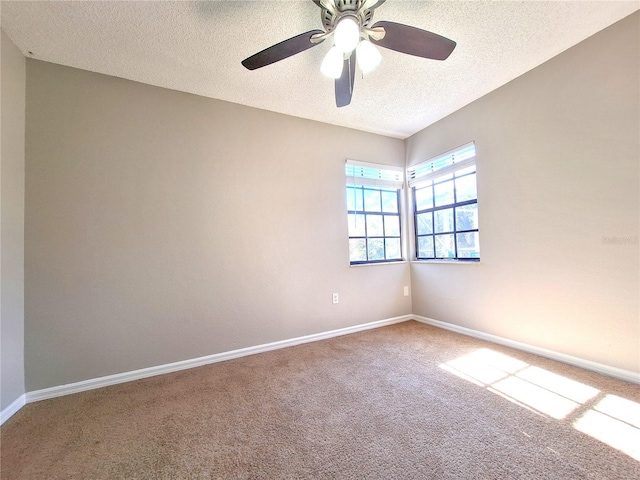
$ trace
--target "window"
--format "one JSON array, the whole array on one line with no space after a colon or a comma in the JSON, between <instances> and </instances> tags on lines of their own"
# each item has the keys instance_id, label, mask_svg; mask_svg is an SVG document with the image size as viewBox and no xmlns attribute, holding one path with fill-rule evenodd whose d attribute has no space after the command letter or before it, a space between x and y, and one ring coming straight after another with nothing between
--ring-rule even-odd
<instances>
[{"instance_id":1,"label":"window","mask_svg":"<svg viewBox=\"0 0 640 480\"><path fill-rule=\"evenodd\" d=\"M452 259L468 261L478 261L480 257L475 152L474 142L409 168L408 173L409 184L412 189L416 259L420 260L437 259Z\"/></svg>"},{"instance_id":2,"label":"window","mask_svg":"<svg viewBox=\"0 0 640 480\"><path fill-rule=\"evenodd\" d=\"M347 160L345 171L347 184L346 189L349 238L349 255L351 265L402 261L401 220L401 208L400 191L404 182L403 171L401 167L386 166L349 160Z\"/></svg>"}]
</instances>

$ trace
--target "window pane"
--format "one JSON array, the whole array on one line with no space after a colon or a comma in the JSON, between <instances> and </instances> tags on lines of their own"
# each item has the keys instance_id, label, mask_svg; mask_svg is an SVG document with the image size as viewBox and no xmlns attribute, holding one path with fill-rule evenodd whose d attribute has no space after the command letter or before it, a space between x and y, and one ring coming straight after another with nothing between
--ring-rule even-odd
<instances>
[{"instance_id":1,"label":"window pane","mask_svg":"<svg viewBox=\"0 0 640 480\"><path fill-rule=\"evenodd\" d=\"M368 242L368 260L384 260L384 239L370 239Z\"/></svg>"},{"instance_id":2,"label":"window pane","mask_svg":"<svg viewBox=\"0 0 640 480\"><path fill-rule=\"evenodd\" d=\"M441 206L448 205L454 203L454 186L453 181L450 181L440 184L434 186L435 196L435 206Z\"/></svg>"},{"instance_id":3,"label":"window pane","mask_svg":"<svg viewBox=\"0 0 640 480\"><path fill-rule=\"evenodd\" d=\"M448 235L435 235L436 258L455 258L454 237L453 233Z\"/></svg>"},{"instance_id":4,"label":"window pane","mask_svg":"<svg viewBox=\"0 0 640 480\"><path fill-rule=\"evenodd\" d=\"M434 212L435 216L435 233L450 232L454 230L453 221L453 209L449 208L450 209L439 210Z\"/></svg>"},{"instance_id":5,"label":"window pane","mask_svg":"<svg viewBox=\"0 0 640 480\"><path fill-rule=\"evenodd\" d=\"M350 257L350 263L368 263L402 259L401 224L399 190L389 187L383 187L356 185L348 185L346 189L348 213L348 225Z\"/></svg>"},{"instance_id":6,"label":"window pane","mask_svg":"<svg viewBox=\"0 0 640 480\"><path fill-rule=\"evenodd\" d=\"M478 228L479 230L476 177L476 165L472 164L449 174L436 170L438 177L429 181L428 185L422 183L421 188L413 188L413 196L415 208L414 227L416 238L416 257L423 259L433 258L452 259L479 259ZM459 157L460 161L471 157L473 152L464 150L471 156ZM440 166L449 166L451 162ZM421 172L427 172L426 166ZM460 205L462 202L469 205ZM438 163L442 159L436 159Z\"/></svg>"},{"instance_id":7,"label":"window pane","mask_svg":"<svg viewBox=\"0 0 640 480\"><path fill-rule=\"evenodd\" d=\"M471 204L463 206L459 207L456 207L456 230L458 231L478 229L478 225L477 204Z\"/></svg>"},{"instance_id":8,"label":"window pane","mask_svg":"<svg viewBox=\"0 0 640 480\"><path fill-rule=\"evenodd\" d=\"M350 260L351 262L362 261L366 261L366 239L349 239L349 246Z\"/></svg>"},{"instance_id":9,"label":"window pane","mask_svg":"<svg viewBox=\"0 0 640 480\"><path fill-rule=\"evenodd\" d=\"M416 210L419 211L433 207L433 192L431 186L427 186L419 189L415 189L415 196Z\"/></svg>"},{"instance_id":10,"label":"window pane","mask_svg":"<svg viewBox=\"0 0 640 480\"><path fill-rule=\"evenodd\" d=\"M436 183L442 182L453 178L453 173L445 175L444 175L434 179L433 182Z\"/></svg>"},{"instance_id":11,"label":"window pane","mask_svg":"<svg viewBox=\"0 0 640 480\"><path fill-rule=\"evenodd\" d=\"M350 213L348 216L349 237L356 237L360 236L363 237L366 235L365 230L365 216L361 214L355 215Z\"/></svg>"},{"instance_id":12,"label":"window pane","mask_svg":"<svg viewBox=\"0 0 640 480\"><path fill-rule=\"evenodd\" d=\"M364 189L364 199L365 211L369 211L380 212L381 210L381 199L379 190L372 190Z\"/></svg>"},{"instance_id":13,"label":"window pane","mask_svg":"<svg viewBox=\"0 0 640 480\"><path fill-rule=\"evenodd\" d=\"M458 234L457 235L458 258L480 258L479 237L478 232L472 232L468 233Z\"/></svg>"},{"instance_id":14,"label":"window pane","mask_svg":"<svg viewBox=\"0 0 640 480\"><path fill-rule=\"evenodd\" d=\"M417 254L417 258L434 258L434 247L433 236L426 236L424 237L418 237Z\"/></svg>"},{"instance_id":15,"label":"window pane","mask_svg":"<svg viewBox=\"0 0 640 480\"><path fill-rule=\"evenodd\" d=\"M456 201L459 202L476 199L477 197L476 178L476 174L472 174L464 177L459 178L455 180L456 186Z\"/></svg>"},{"instance_id":16,"label":"window pane","mask_svg":"<svg viewBox=\"0 0 640 480\"><path fill-rule=\"evenodd\" d=\"M385 240L386 250L386 260L392 260L401 259L400 239L389 239L389 238Z\"/></svg>"},{"instance_id":17,"label":"window pane","mask_svg":"<svg viewBox=\"0 0 640 480\"><path fill-rule=\"evenodd\" d=\"M433 233L433 228L432 219L433 215L432 211L427 213L419 214L416 217L417 227L416 225L418 235L429 234Z\"/></svg>"},{"instance_id":18,"label":"window pane","mask_svg":"<svg viewBox=\"0 0 640 480\"><path fill-rule=\"evenodd\" d=\"M355 210L362 211L363 207L362 190L361 188L353 187L347 187L347 210Z\"/></svg>"},{"instance_id":19,"label":"window pane","mask_svg":"<svg viewBox=\"0 0 640 480\"><path fill-rule=\"evenodd\" d=\"M397 191L382 191L382 211L390 213L398 213L398 196Z\"/></svg>"},{"instance_id":20,"label":"window pane","mask_svg":"<svg viewBox=\"0 0 640 480\"><path fill-rule=\"evenodd\" d=\"M390 216L388 215L384 217L384 228L385 228L384 232L385 236L400 236L400 220L398 216Z\"/></svg>"},{"instance_id":21,"label":"window pane","mask_svg":"<svg viewBox=\"0 0 640 480\"><path fill-rule=\"evenodd\" d=\"M466 174L471 173L476 171L476 167L477 166L473 165L466 168L459 170L455 172L455 177L459 177Z\"/></svg>"},{"instance_id":22,"label":"window pane","mask_svg":"<svg viewBox=\"0 0 640 480\"><path fill-rule=\"evenodd\" d=\"M366 215L367 229L367 236L371 237L372 236L384 236L383 227L383 219L382 215Z\"/></svg>"}]
</instances>

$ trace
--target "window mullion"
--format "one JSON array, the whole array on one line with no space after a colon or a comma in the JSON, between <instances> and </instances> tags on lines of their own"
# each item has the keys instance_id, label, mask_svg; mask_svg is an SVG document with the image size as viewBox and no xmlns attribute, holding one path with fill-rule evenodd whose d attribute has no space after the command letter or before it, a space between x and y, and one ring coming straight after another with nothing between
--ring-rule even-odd
<instances>
[{"instance_id":1,"label":"window mullion","mask_svg":"<svg viewBox=\"0 0 640 480\"><path fill-rule=\"evenodd\" d=\"M434 210L430 213L432 213L431 217L432 229L431 228L432 236L432 258L436 258L436 242L435 238L436 234L435 229L435 214L434 216L435 208L435 183L431 181L432 199L432 203Z\"/></svg>"},{"instance_id":2,"label":"window mullion","mask_svg":"<svg viewBox=\"0 0 640 480\"><path fill-rule=\"evenodd\" d=\"M452 181L453 185L454 201L454 205L452 210L453 220L453 232L454 254L454 258L458 258L457 232L457 226L456 213L458 204L457 199L457 194L456 181L455 172Z\"/></svg>"},{"instance_id":3,"label":"window mullion","mask_svg":"<svg viewBox=\"0 0 640 480\"><path fill-rule=\"evenodd\" d=\"M387 259L386 244L386 240L385 219L385 215L383 211L382 192L381 190L379 194L380 199L380 203L379 203L382 222L382 232L383 236L382 240L383 248L383 256L386 261Z\"/></svg>"}]
</instances>

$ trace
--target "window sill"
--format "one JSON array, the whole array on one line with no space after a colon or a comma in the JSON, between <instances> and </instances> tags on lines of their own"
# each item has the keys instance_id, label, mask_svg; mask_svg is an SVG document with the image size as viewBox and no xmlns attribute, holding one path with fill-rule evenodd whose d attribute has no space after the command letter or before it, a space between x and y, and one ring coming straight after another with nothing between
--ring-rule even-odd
<instances>
[{"instance_id":1,"label":"window sill","mask_svg":"<svg viewBox=\"0 0 640 480\"><path fill-rule=\"evenodd\" d=\"M411 263L414 264L441 264L462 265L480 265L482 261L471 261L449 260L412 260Z\"/></svg>"},{"instance_id":2,"label":"window sill","mask_svg":"<svg viewBox=\"0 0 640 480\"><path fill-rule=\"evenodd\" d=\"M358 267L367 267L374 266L389 265L393 265L404 264L409 263L405 260L401 260L403 261L384 262L370 263L352 264L348 265L353 268Z\"/></svg>"}]
</instances>

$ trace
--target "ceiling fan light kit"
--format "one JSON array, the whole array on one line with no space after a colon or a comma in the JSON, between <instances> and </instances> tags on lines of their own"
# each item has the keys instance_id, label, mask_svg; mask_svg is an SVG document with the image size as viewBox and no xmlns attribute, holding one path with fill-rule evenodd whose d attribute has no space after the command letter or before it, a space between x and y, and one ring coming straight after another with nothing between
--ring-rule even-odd
<instances>
[{"instance_id":1,"label":"ceiling fan light kit","mask_svg":"<svg viewBox=\"0 0 640 480\"><path fill-rule=\"evenodd\" d=\"M356 64L364 74L370 73L380 64L381 55L375 45L403 53L428 59L445 60L457 45L454 41L433 33L403 24L385 21L381 21L372 25L373 11L386 0L311 0L321 8L321 18L324 30L312 30L283 41L257 53L242 61L242 65L251 70L266 66L294 55L317 45L332 36L334 44L325 55L320 67L321 73L335 80L336 105L340 107L348 105L352 98Z\"/></svg>"},{"instance_id":2,"label":"ceiling fan light kit","mask_svg":"<svg viewBox=\"0 0 640 480\"><path fill-rule=\"evenodd\" d=\"M367 74L374 70L381 63L381 55L378 49L368 40L363 40L357 45L356 51L357 63L363 74Z\"/></svg>"},{"instance_id":3,"label":"ceiling fan light kit","mask_svg":"<svg viewBox=\"0 0 640 480\"><path fill-rule=\"evenodd\" d=\"M330 78L336 79L341 77L342 73L344 60L344 54L337 46L333 46L327 53L324 58L320 67L322 74Z\"/></svg>"},{"instance_id":4,"label":"ceiling fan light kit","mask_svg":"<svg viewBox=\"0 0 640 480\"><path fill-rule=\"evenodd\" d=\"M334 45L344 53L349 53L353 51L359 43L360 37L360 26L353 15L344 15L338 22L334 30Z\"/></svg>"},{"instance_id":5,"label":"ceiling fan light kit","mask_svg":"<svg viewBox=\"0 0 640 480\"><path fill-rule=\"evenodd\" d=\"M367 74L374 70L379 64L381 60L381 55L375 46L367 39L368 35L361 31L361 27L356 17L350 14L346 14L339 19L333 32L334 40L334 46L327 53L321 65L321 72L326 76L336 79L341 76L343 65L345 58L349 58L354 49L356 50L357 65L359 66L363 74ZM343 55L340 58L334 51L337 50Z\"/></svg>"}]
</instances>

